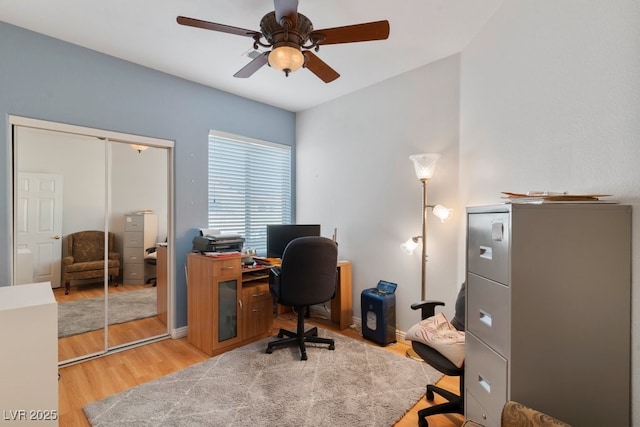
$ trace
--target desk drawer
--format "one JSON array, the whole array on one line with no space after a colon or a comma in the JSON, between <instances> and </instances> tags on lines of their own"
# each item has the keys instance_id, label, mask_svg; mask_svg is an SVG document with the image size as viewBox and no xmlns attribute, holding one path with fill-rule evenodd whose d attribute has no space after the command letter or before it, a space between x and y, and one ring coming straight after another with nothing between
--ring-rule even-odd
<instances>
[{"instance_id":1,"label":"desk drawer","mask_svg":"<svg viewBox=\"0 0 640 427\"><path fill-rule=\"evenodd\" d=\"M491 347L497 352L508 358L510 354L510 288L499 283L488 280L469 272L467 279L467 289L466 328Z\"/></svg>"},{"instance_id":2,"label":"desk drawer","mask_svg":"<svg viewBox=\"0 0 640 427\"><path fill-rule=\"evenodd\" d=\"M489 213L476 213L468 214L468 271L509 286L509 244L510 240L509 221L509 212L493 212Z\"/></svg>"},{"instance_id":3,"label":"desk drawer","mask_svg":"<svg viewBox=\"0 0 640 427\"><path fill-rule=\"evenodd\" d=\"M243 287L243 298L247 303L252 304L256 304L261 302L265 300L271 300L271 296L268 283L263 283L265 284L261 284Z\"/></svg>"},{"instance_id":4,"label":"desk drawer","mask_svg":"<svg viewBox=\"0 0 640 427\"><path fill-rule=\"evenodd\" d=\"M465 385L467 392L473 395L479 408L483 409L488 420L500 420L500 415L507 398L507 361L479 340L472 333L467 333L465 339L466 358L465 363Z\"/></svg>"},{"instance_id":5,"label":"desk drawer","mask_svg":"<svg viewBox=\"0 0 640 427\"><path fill-rule=\"evenodd\" d=\"M215 260L213 267L213 276L224 276L242 274L241 263L241 258L239 257L237 258L227 259L223 259Z\"/></svg>"}]
</instances>

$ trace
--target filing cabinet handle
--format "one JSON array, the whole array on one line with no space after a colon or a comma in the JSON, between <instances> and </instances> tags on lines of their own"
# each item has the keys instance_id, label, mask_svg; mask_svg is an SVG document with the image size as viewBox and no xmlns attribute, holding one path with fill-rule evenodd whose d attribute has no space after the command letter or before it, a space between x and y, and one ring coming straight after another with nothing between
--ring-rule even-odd
<instances>
[{"instance_id":1,"label":"filing cabinet handle","mask_svg":"<svg viewBox=\"0 0 640 427\"><path fill-rule=\"evenodd\" d=\"M264 310L263 309L263 307L258 307L260 308L256 308L252 309L252 312L256 312Z\"/></svg>"},{"instance_id":2,"label":"filing cabinet handle","mask_svg":"<svg viewBox=\"0 0 640 427\"><path fill-rule=\"evenodd\" d=\"M265 293L263 290L263 292L257 293L252 294L252 297L260 297L266 294Z\"/></svg>"},{"instance_id":3,"label":"filing cabinet handle","mask_svg":"<svg viewBox=\"0 0 640 427\"><path fill-rule=\"evenodd\" d=\"M238 300L239 308L240 306L240 311L244 310L243 309L243 304L241 300Z\"/></svg>"},{"instance_id":4,"label":"filing cabinet handle","mask_svg":"<svg viewBox=\"0 0 640 427\"><path fill-rule=\"evenodd\" d=\"M489 393L491 393L491 385L489 381L481 375L478 375L478 380L479 384L483 389Z\"/></svg>"},{"instance_id":5,"label":"filing cabinet handle","mask_svg":"<svg viewBox=\"0 0 640 427\"><path fill-rule=\"evenodd\" d=\"M236 267L230 266L224 266L220 268L223 270L232 270Z\"/></svg>"},{"instance_id":6,"label":"filing cabinet handle","mask_svg":"<svg viewBox=\"0 0 640 427\"><path fill-rule=\"evenodd\" d=\"M489 259L487 260L492 260L492 248L487 246L480 246L480 258Z\"/></svg>"},{"instance_id":7,"label":"filing cabinet handle","mask_svg":"<svg viewBox=\"0 0 640 427\"><path fill-rule=\"evenodd\" d=\"M480 322L481 322L487 326L490 327L492 327L492 317L490 314L483 310L479 310L480 313L479 318Z\"/></svg>"}]
</instances>

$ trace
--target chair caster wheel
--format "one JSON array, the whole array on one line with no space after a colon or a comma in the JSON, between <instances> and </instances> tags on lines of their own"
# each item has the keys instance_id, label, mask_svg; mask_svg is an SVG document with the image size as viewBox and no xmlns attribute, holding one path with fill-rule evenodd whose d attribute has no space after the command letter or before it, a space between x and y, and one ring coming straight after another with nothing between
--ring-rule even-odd
<instances>
[{"instance_id":1,"label":"chair caster wheel","mask_svg":"<svg viewBox=\"0 0 640 427\"><path fill-rule=\"evenodd\" d=\"M278 333L277 338L283 338L284 336L284 334L280 333Z\"/></svg>"},{"instance_id":2,"label":"chair caster wheel","mask_svg":"<svg viewBox=\"0 0 640 427\"><path fill-rule=\"evenodd\" d=\"M426 399L430 401L433 401L434 399L434 395L433 391L429 390L427 390L426 395Z\"/></svg>"},{"instance_id":3,"label":"chair caster wheel","mask_svg":"<svg viewBox=\"0 0 640 427\"><path fill-rule=\"evenodd\" d=\"M266 349L266 353L268 354L272 354L273 350L273 349L269 347Z\"/></svg>"},{"instance_id":4,"label":"chair caster wheel","mask_svg":"<svg viewBox=\"0 0 640 427\"><path fill-rule=\"evenodd\" d=\"M301 360L300 358L301 361L305 361L307 360L307 356L306 352L303 352L301 356Z\"/></svg>"},{"instance_id":5,"label":"chair caster wheel","mask_svg":"<svg viewBox=\"0 0 640 427\"><path fill-rule=\"evenodd\" d=\"M335 346L334 344L330 344L328 348L330 350L335 350Z\"/></svg>"}]
</instances>

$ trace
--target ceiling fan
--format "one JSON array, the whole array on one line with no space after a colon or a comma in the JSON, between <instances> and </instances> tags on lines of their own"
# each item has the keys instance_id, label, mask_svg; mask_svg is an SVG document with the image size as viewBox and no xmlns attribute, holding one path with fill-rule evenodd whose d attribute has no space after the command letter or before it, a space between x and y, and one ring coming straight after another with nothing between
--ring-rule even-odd
<instances>
[{"instance_id":1,"label":"ceiling fan","mask_svg":"<svg viewBox=\"0 0 640 427\"><path fill-rule=\"evenodd\" d=\"M389 35L389 22L385 20L318 30L314 30L312 23L306 16L297 12L298 0L274 0L274 11L268 13L261 19L260 26L261 32L182 16L177 17L178 24L254 38L253 48L257 50L259 46L272 49L262 53L233 75L241 79L249 77L267 63L272 67L284 72L286 76L302 67L307 68L327 84L340 76L336 71L318 57L312 50L318 51L321 45L325 45L380 40L387 39Z\"/></svg>"}]
</instances>

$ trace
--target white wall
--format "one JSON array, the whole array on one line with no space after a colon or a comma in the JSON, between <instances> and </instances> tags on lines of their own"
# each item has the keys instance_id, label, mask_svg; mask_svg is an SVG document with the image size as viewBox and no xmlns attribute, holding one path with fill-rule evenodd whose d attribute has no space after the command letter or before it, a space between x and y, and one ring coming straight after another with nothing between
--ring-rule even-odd
<instances>
[{"instance_id":1,"label":"white wall","mask_svg":"<svg viewBox=\"0 0 640 427\"><path fill-rule=\"evenodd\" d=\"M640 425L640 319L640 184L638 165L640 161L640 3L636 0L617 0L605 2L598 0L563 1L508 0L461 55L460 196L463 203L473 205L497 202L501 191L545 190L613 194L616 199L634 206L633 257L633 322L632 353L633 425ZM594 383L594 393L615 391L598 390ZM594 316L598 316L598 307L593 307Z\"/></svg>"},{"instance_id":2,"label":"white wall","mask_svg":"<svg viewBox=\"0 0 640 427\"><path fill-rule=\"evenodd\" d=\"M22 127L18 127L16 133L18 148L18 171L63 174L63 235L83 230L104 229L105 217L105 194L106 188L105 161L106 157L105 142L93 137ZM167 174L167 154L165 149L151 148L139 153L132 149L129 144L113 142L111 146L111 208L109 221L109 229L117 234L117 247L121 247L122 237L124 230L124 214L142 210L151 210L158 214L159 222L158 239L163 242L167 235Z\"/></svg>"},{"instance_id":3,"label":"white wall","mask_svg":"<svg viewBox=\"0 0 640 427\"><path fill-rule=\"evenodd\" d=\"M362 290L376 286L379 279L398 283L396 307L397 328L405 331L419 319L419 313L411 311L410 305L421 298L420 251L409 257L400 250L399 245L408 238L421 233L421 219L422 187L415 175L409 155L424 152L436 152L442 155L433 177L428 186L428 203L440 203L456 209L455 218L443 225L434 215L429 216L428 239L427 298L448 301L447 310L451 314L459 283L456 273L456 247L459 222L464 218L462 208L457 205L458 169L459 56L456 55L301 113L297 114L296 157L299 167L296 174L297 223L321 223L323 235L330 237L336 227L338 231L339 257L353 262L353 279L354 317L361 318L360 297Z\"/></svg>"},{"instance_id":4,"label":"white wall","mask_svg":"<svg viewBox=\"0 0 640 427\"><path fill-rule=\"evenodd\" d=\"M419 260L401 256L396 246L401 239L420 230L420 189L406 157L414 152L433 151L444 154L429 188L429 201L452 205L457 209L454 223L440 224L432 219L429 224L428 298L444 298L451 310L465 263L464 206L500 203L501 191L543 190L613 194L617 200L634 206L634 224L640 220L640 184L637 167L640 162L640 1L562 0L508 0L462 54L427 66L297 115L298 220L321 222L326 236L337 226L341 256L354 262L354 315L360 317L359 296L362 289L373 286L380 278L398 282L397 328L406 331L415 318L407 306L419 298ZM633 324L632 353L633 425L640 425L640 333L640 227L633 227ZM453 128L459 125L459 139Z\"/></svg>"}]
</instances>

